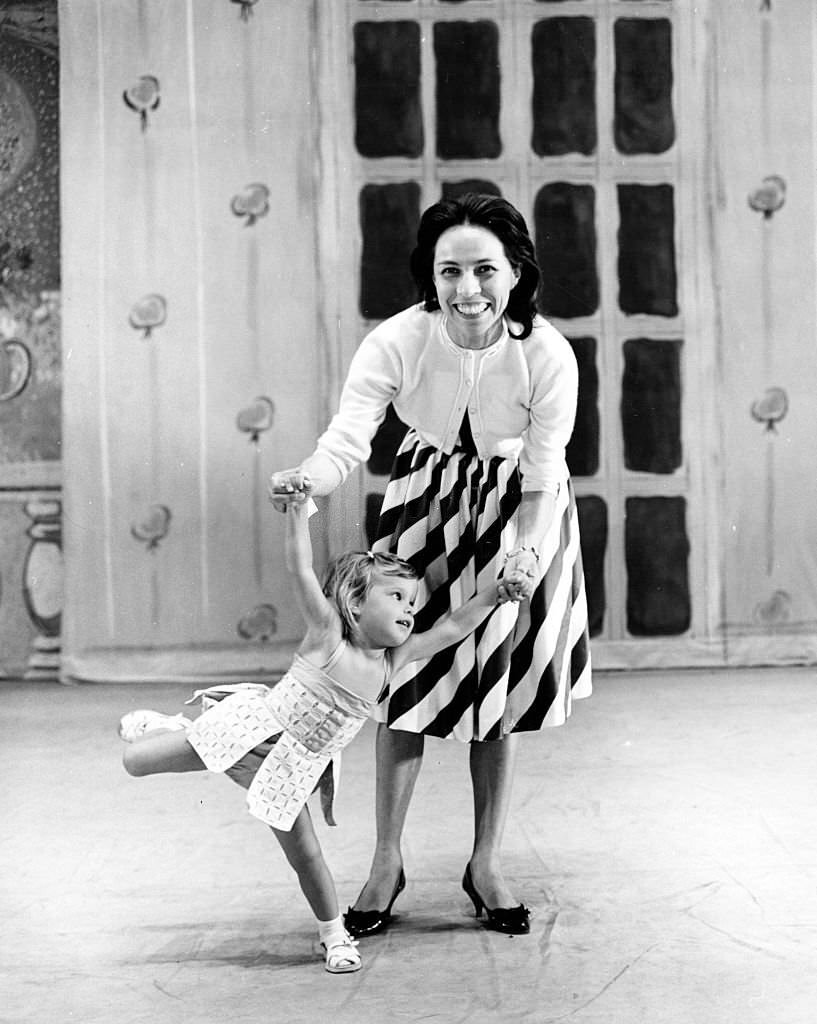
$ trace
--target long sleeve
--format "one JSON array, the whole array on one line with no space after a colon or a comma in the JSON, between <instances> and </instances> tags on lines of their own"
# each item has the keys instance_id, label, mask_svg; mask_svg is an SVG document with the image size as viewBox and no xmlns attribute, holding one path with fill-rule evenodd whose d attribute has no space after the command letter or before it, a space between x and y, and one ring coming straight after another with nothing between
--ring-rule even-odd
<instances>
[{"instance_id":1,"label":"long sleeve","mask_svg":"<svg viewBox=\"0 0 817 1024\"><path fill-rule=\"evenodd\" d=\"M375 330L365 338L353 357L341 395L338 411L317 441L316 454L330 460L339 473L341 483L356 466L368 459L371 453L371 441L384 418L389 404L401 386L402 380L401 365L393 346L386 345Z\"/></svg>"},{"instance_id":2,"label":"long sleeve","mask_svg":"<svg viewBox=\"0 0 817 1024\"><path fill-rule=\"evenodd\" d=\"M458 348L447 335L440 312L428 313L417 305L382 322L364 338L351 361L337 412L317 442L315 452L301 465L316 480L316 494L327 494L344 481L356 466L370 458L372 440L392 401L398 416L428 444L447 453L453 451L466 413L473 431L473 441L479 458L518 458L523 476L523 489L556 492L566 474L565 449L571 434L576 411L578 370L569 342L550 324L538 318L531 336L521 341L506 334L494 346L482 351Z\"/></svg>"},{"instance_id":3,"label":"long sleeve","mask_svg":"<svg viewBox=\"0 0 817 1024\"><path fill-rule=\"evenodd\" d=\"M552 494L557 493L559 484L566 474L565 451L573 430L576 415L578 388L578 370L575 357L567 340L554 328L547 325L546 343L534 350L531 368L530 424L523 438L523 446L518 460L523 477L523 490L545 490Z\"/></svg>"}]
</instances>

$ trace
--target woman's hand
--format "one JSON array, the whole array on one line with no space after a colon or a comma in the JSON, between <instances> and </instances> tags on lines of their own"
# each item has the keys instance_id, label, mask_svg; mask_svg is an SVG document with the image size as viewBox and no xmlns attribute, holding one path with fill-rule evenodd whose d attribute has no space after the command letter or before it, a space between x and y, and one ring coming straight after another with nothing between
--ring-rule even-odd
<instances>
[{"instance_id":1,"label":"woman's hand","mask_svg":"<svg viewBox=\"0 0 817 1024\"><path fill-rule=\"evenodd\" d=\"M498 589L501 600L521 601L531 599L538 575L538 557L532 549L524 548L511 553L504 565L502 575L498 582Z\"/></svg>"},{"instance_id":2,"label":"woman's hand","mask_svg":"<svg viewBox=\"0 0 817 1024\"><path fill-rule=\"evenodd\" d=\"M314 488L311 477L298 467L271 474L268 485L268 495L273 505L278 511L286 512L288 507L305 503Z\"/></svg>"},{"instance_id":3,"label":"woman's hand","mask_svg":"<svg viewBox=\"0 0 817 1024\"><path fill-rule=\"evenodd\" d=\"M507 577L504 576L497 581L497 604L511 603L519 603L523 598L523 587Z\"/></svg>"}]
</instances>

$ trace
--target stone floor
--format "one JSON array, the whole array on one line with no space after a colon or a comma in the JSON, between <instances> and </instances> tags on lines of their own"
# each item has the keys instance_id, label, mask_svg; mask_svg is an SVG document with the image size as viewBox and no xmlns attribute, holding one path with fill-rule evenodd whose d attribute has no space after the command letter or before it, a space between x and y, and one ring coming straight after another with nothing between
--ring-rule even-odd
<instances>
[{"instance_id":1,"label":"stone floor","mask_svg":"<svg viewBox=\"0 0 817 1024\"><path fill-rule=\"evenodd\" d=\"M131 779L120 768L119 714L136 705L179 711L188 687L0 683L0 749L4 760L0 808L0 1020L14 1024L194 1024L260 1022L362 1024L523 1022L531 1024L813 1024L817 1019L817 673L808 669L598 675L594 697L577 705L568 726L524 738L505 846L506 875L535 913L529 937L505 937L479 926L459 883L470 849L471 807L465 752L460 744L431 741L408 822L404 854L408 886L395 905L398 921L388 933L362 941L364 967L357 975L329 976L312 953L313 926L273 837L244 811L242 791L225 779L206 774ZM373 841L373 726L369 723L345 756L337 828L319 827L343 905L353 900L366 874Z\"/></svg>"}]
</instances>

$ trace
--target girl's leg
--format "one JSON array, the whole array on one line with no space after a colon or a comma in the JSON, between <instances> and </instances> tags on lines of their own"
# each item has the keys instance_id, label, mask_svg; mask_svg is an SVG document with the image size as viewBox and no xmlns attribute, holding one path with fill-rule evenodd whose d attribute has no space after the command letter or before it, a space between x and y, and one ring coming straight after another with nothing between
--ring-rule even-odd
<instances>
[{"instance_id":1,"label":"girl's leg","mask_svg":"<svg viewBox=\"0 0 817 1024\"><path fill-rule=\"evenodd\" d=\"M357 911L384 910L393 895L402 866L401 839L407 813L421 766L424 748L424 735L390 729L381 722L377 729L376 750L376 846L369 877L354 906Z\"/></svg>"},{"instance_id":2,"label":"girl's leg","mask_svg":"<svg viewBox=\"0 0 817 1024\"><path fill-rule=\"evenodd\" d=\"M318 921L328 921L338 917L339 911L334 881L324 858L314 827L308 807L304 806L296 819L290 832L272 829L290 865L296 873L300 887Z\"/></svg>"},{"instance_id":3,"label":"girl's leg","mask_svg":"<svg viewBox=\"0 0 817 1024\"><path fill-rule=\"evenodd\" d=\"M123 755L123 764L128 774L138 777L167 772L184 772L206 770L206 766L186 738L185 731L160 731L156 730L126 746Z\"/></svg>"},{"instance_id":4,"label":"girl's leg","mask_svg":"<svg viewBox=\"0 0 817 1024\"><path fill-rule=\"evenodd\" d=\"M498 741L473 741L470 746L470 766L473 790L475 827L473 852L470 860L472 879L475 887L489 908L512 907L518 903L504 881L500 861L500 851L511 795L518 736L511 734Z\"/></svg>"},{"instance_id":5,"label":"girl's leg","mask_svg":"<svg viewBox=\"0 0 817 1024\"><path fill-rule=\"evenodd\" d=\"M317 920L319 939L324 952L326 970L332 973L348 973L361 969L361 959L355 943L346 931L339 910L334 882L323 855L308 809L305 805L296 819L290 832L272 829L289 863L297 875L300 887Z\"/></svg>"}]
</instances>

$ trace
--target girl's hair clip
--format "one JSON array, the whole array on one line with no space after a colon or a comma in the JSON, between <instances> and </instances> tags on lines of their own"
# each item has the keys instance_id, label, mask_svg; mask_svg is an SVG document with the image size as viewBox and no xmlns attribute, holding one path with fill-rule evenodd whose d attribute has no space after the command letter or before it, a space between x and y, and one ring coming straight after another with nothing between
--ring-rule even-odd
<instances>
[{"instance_id":1,"label":"girl's hair clip","mask_svg":"<svg viewBox=\"0 0 817 1024\"><path fill-rule=\"evenodd\" d=\"M375 560L375 553L370 549L365 552L365 553L368 558L373 561Z\"/></svg>"}]
</instances>

